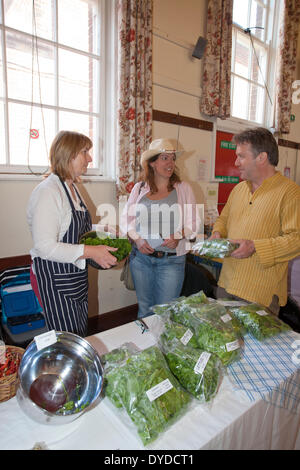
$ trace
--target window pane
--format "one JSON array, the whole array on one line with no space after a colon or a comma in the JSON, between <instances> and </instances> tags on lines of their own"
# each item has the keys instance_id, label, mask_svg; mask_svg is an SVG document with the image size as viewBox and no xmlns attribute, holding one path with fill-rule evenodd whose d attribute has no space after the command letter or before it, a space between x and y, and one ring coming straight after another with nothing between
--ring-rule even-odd
<instances>
[{"instance_id":1,"label":"window pane","mask_svg":"<svg viewBox=\"0 0 300 470\"><path fill-rule=\"evenodd\" d=\"M86 0L58 0L58 42L80 50L86 51L91 53L98 54L99 48L99 38L97 33L98 27L98 2L90 0L88 3Z\"/></svg>"},{"instance_id":2,"label":"window pane","mask_svg":"<svg viewBox=\"0 0 300 470\"><path fill-rule=\"evenodd\" d=\"M54 36L53 29L54 22L53 21L53 2L48 0L38 0L38 2L34 2L26 0L8 0L4 2L5 20L6 26L31 34L35 34L40 37L53 40ZM35 3L35 28L33 24L33 3Z\"/></svg>"},{"instance_id":3,"label":"window pane","mask_svg":"<svg viewBox=\"0 0 300 470\"><path fill-rule=\"evenodd\" d=\"M263 121L264 101L265 97L265 93L263 88L252 84L250 87L249 108L249 120L254 121L258 123L262 123Z\"/></svg>"},{"instance_id":4,"label":"window pane","mask_svg":"<svg viewBox=\"0 0 300 470\"><path fill-rule=\"evenodd\" d=\"M95 84L97 83L97 60L78 54L63 50L59 50L59 106L68 108L72 108L84 111L97 111L98 101L94 95Z\"/></svg>"},{"instance_id":5,"label":"window pane","mask_svg":"<svg viewBox=\"0 0 300 470\"><path fill-rule=\"evenodd\" d=\"M98 155L98 140L99 119L91 117L90 116L76 113L66 112L59 112L59 126L60 130L67 130L74 131L82 133L86 135L91 139L93 143L93 147L91 152L91 156ZM98 166L98 162L93 160L89 166L89 168L94 168Z\"/></svg>"},{"instance_id":6,"label":"window pane","mask_svg":"<svg viewBox=\"0 0 300 470\"><path fill-rule=\"evenodd\" d=\"M0 31L0 97L4 97L4 91L3 74L3 67L2 56L2 31Z\"/></svg>"},{"instance_id":7,"label":"window pane","mask_svg":"<svg viewBox=\"0 0 300 470\"><path fill-rule=\"evenodd\" d=\"M265 8L255 1L252 1L251 9L250 26L252 27L256 26L260 28L256 29L251 29L251 34L259 38L259 39L264 40L265 36L265 29L258 29L261 28L265 28Z\"/></svg>"},{"instance_id":8,"label":"window pane","mask_svg":"<svg viewBox=\"0 0 300 470\"><path fill-rule=\"evenodd\" d=\"M31 117L31 106L9 103L9 134L10 156L10 164L27 165L29 144L30 144L29 163L31 165L48 166L48 151L55 134L55 118L54 111L43 109L43 114L40 107L32 107L32 123L30 127ZM43 120L43 116L45 125L46 137L46 144L45 144ZM32 133L32 138L29 137ZM30 128L32 132L30 134Z\"/></svg>"},{"instance_id":9,"label":"window pane","mask_svg":"<svg viewBox=\"0 0 300 470\"><path fill-rule=\"evenodd\" d=\"M233 7L233 22L236 23L245 29L245 28L249 27L248 20L248 16L249 0L234 0Z\"/></svg>"},{"instance_id":10,"label":"window pane","mask_svg":"<svg viewBox=\"0 0 300 470\"><path fill-rule=\"evenodd\" d=\"M4 106L2 102L0 100L0 164L4 164L6 163L5 150L5 136L4 117Z\"/></svg>"},{"instance_id":11,"label":"window pane","mask_svg":"<svg viewBox=\"0 0 300 470\"><path fill-rule=\"evenodd\" d=\"M26 100L31 102L32 92L32 84L33 86L33 101L38 103L49 104L54 104L54 48L38 40L37 50L31 39L21 34L6 33L7 49L7 63L8 85L8 97L14 99ZM33 84L32 81L32 51L34 55L33 72ZM41 100L40 97L40 87L41 89Z\"/></svg>"},{"instance_id":12,"label":"window pane","mask_svg":"<svg viewBox=\"0 0 300 470\"><path fill-rule=\"evenodd\" d=\"M243 119L248 119L248 82L245 80L238 77L233 77L232 103L232 116L237 117Z\"/></svg>"},{"instance_id":13,"label":"window pane","mask_svg":"<svg viewBox=\"0 0 300 470\"><path fill-rule=\"evenodd\" d=\"M261 84L263 84L266 79L266 75L267 55L266 50L254 42L253 41L255 52L253 51L252 59L251 74L251 80L252 80Z\"/></svg>"},{"instance_id":14,"label":"window pane","mask_svg":"<svg viewBox=\"0 0 300 470\"><path fill-rule=\"evenodd\" d=\"M250 53L249 47L250 43L249 37L244 34L240 34L239 31L236 36L235 56L234 61L234 69L233 69L235 73L244 77L247 78L249 77Z\"/></svg>"}]
</instances>

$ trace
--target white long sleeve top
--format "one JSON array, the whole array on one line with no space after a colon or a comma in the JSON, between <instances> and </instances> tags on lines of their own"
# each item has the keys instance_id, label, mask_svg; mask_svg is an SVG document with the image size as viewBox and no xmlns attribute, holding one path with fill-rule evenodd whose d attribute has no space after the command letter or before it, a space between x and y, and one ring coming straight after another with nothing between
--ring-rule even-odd
<instances>
[{"instance_id":1,"label":"white long sleeve top","mask_svg":"<svg viewBox=\"0 0 300 470\"><path fill-rule=\"evenodd\" d=\"M63 243L62 240L71 223L72 210L66 193L57 175L51 173L47 178L39 184L33 191L30 197L27 209L27 218L33 241L33 248L30 250L31 258L40 257L47 260L65 263L72 263L80 269L84 269L86 265L85 259L78 259L83 255L84 249L84 245ZM76 210L82 210L77 200L77 202L72 199ZM69 191L68 185L64 183Z\"/></svg>"}]
</instances>

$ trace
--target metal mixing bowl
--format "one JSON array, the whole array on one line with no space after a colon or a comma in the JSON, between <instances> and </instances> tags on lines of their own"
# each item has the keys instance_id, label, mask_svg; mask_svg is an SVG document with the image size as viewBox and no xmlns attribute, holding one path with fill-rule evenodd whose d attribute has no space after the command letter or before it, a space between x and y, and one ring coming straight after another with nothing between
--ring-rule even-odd
<instances>
[{"instance_id":1,"label":"metal mixing bowl","mask_svg":"<svg viewBox=\"0 0 300 470\"><path fill-rule=\"evenodd\" d=\"M38 350L35 340L32 341L26 349L21 361L19 369L19 373L20 383L17 392L17 400L22 410L30 417L36 421L45 424L65 424L74 420L90 409L95 402L100 396L103 385L103 369L99 356L93 347L85 340L79 336L68 332L56 332L57 342ZM71 388L68 392L68 405L56 412L50 412L35 403L30 397L30 390L34 381L39 378L43 374L56 374L63 383L71 382L76 385Z\"/></svg>"}]
</instances>

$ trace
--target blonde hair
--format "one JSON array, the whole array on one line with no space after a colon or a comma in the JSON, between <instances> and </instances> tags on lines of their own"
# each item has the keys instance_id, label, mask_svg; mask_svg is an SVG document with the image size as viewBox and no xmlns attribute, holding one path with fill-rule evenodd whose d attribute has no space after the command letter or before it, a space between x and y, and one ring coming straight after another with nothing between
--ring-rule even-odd
<instances>
[{"instance_id":1,"label":"blonde hair","mask_svg":"<svg viewBox=\"0 0 300 470\"><path fill-rule=\"evenodd\" d=\"M77 132L69 131L60 131L56 136L53 141L51 145L49 157L50 161L51 168L51 172L57 175L64 181L67 179L74 179L70 172L70 163L85 146L89 149L93 146L91 139L83 134Z\"/></svg>"}]
</instances>

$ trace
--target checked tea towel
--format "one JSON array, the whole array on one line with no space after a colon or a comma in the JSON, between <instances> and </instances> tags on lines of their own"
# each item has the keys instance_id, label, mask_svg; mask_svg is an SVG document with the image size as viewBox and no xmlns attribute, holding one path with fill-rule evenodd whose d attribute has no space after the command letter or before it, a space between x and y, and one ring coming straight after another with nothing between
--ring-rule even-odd
<instances>
[{"instance_id":1,"label":"checked tea towel","mask_svg":"<svg viewBox=\"0 0 300 470\"><path fill-rule=\"evenodd\" d=\"M300 334L293 331L289 331L278 335L263 341L259 341L249 334L244 337L244 350L242 359L230 365L227 369L228 375L235 389L244 391L250 401L261 398L277 406L283 407L294 412L300 412Z\"/></svg>"}]
</instances>

